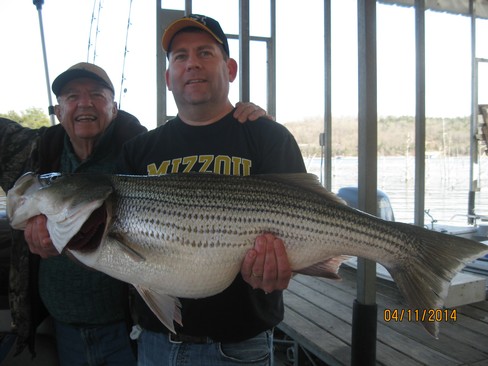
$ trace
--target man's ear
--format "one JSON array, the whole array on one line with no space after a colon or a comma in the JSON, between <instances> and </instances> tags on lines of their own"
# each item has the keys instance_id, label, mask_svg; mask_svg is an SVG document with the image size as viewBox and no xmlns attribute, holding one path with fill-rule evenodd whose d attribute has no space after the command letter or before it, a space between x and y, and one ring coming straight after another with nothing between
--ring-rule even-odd
<instances>
[{"instance_id":1,"label":"man's ear","mask_svg":"<svg viewBox=\"0 0 488 366\"><path fill-rule=\"evenodd\" d=\"M112 109L113 117L115 119L118 113L118 106L116 100L115 102L114 100Z\"/></svg>"},{"instance_id":2,"label":"man's ear","mask_svg":"<svg viewBox=\"0 0 488 366\"><path fill-rule=\"evenodd\" d=\"M59 106L58 104L54 106L54 111L57 118L60 123L61 123L61 117L60 104Z\"/></svg>"},{"instance_id":3,"label":"man's ear","mask_svg":"<svg viewBox=\"0 0 488 366\"><path fill-rule=\"evenodd\" d=\"M165 73L165 78L167 87L170 92L172 90L169 76L169 69L167 69Z\"/></svg>"},{"instance_id":4,"label":"man's ear","mask_svg":"<svg viewBox=\"0 0 488 366\"><path fill-rule=\"evenodd\" d=\"M227 62L227 66L229 71L229 81L232 82L236 79L237 75L238 67L236 60L229 58Z\"/></svg>"}]
</instances>

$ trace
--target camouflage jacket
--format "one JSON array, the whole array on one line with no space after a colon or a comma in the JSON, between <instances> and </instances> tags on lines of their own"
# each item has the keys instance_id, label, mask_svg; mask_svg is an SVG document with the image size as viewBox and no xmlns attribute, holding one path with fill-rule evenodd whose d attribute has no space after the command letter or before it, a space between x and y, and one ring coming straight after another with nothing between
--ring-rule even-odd
<instances>
[{"instance_id":1,"label":"camouflage jacket","mask_svg":"<svg viewBox=\"0 0 488 366\"><path fill-rule=\"evenodd\" d=\"M23 173L30 171L40 173L60 170L60 161L65 142L66 134L64 129L60 124L50 127L45 127L38 129L29 129L9 120L0 118L0 185L6 193ZM13 230L10 257L9 292L9 303L13 321L12 330L18 335L16 352L20 353L27 345L34 355L34 342L36 329L48 314L41 300L38 290L38 273L40 257L30 253L24 239L23 232ZM104 134L110 133L110 138L101 139L92 155L98 154L98 160L114 159L118 154L124 142L146 130L135 117L125 111L119 111L117 116Z\"/></svg>"}]
</instances>

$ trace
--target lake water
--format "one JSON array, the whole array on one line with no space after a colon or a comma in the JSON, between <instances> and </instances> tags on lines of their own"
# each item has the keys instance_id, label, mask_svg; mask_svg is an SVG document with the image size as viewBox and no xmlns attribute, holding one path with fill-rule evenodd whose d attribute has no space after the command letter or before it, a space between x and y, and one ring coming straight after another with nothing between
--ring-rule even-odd
<instances>
[{"instance_id":1,"label":"lake water","mask_svg":"<svg viewBox=\"0 0 488 366\"><path fill-rule=\"evenodd\" d=\"M426 160L426 177L425 188L426 192L425 208L434 219L441 223L457 225L465 225L467 221L469 182L469 157L433 157ZM397 221L408 222L414 222L414 157L383 157L378 159L378 188L388 195ZM349 186L357 186L357 157L343 157L332 159L332 191L337 192L339 188ZM482 155L477 173L480 189L476 194L476 204L475 213L488 216L488 158ZM321 168L320 158L309 158L305 160L308 171L320 176ZM0 210L5 209L5 198L0 189ZM432 220L426 215L424 219L426 225Z\"/></svg>"},{"instance_id":2,"label":"lake water","mask_svg":"<svg viewBox=\"0 0 488 366\"><path fill-rule=\"evenodd\" d=\"M3 190L0 189L0 211L5 210L6 208L6 204L5 199L6 201L5 195L3 191Z\"/></svg>"},{"instance_id":3,"label":"lake water","mask_svg":"<svg viewBox=\"0 0 488 366\"><path fill-rule=\"evenodd\" d=\"M445 224L462 225L467 224L468 198L470 175L469 171L470 165L469 157L433 157L426 160L425 199L425 208L434 219ZM397 221L410 223L414 221L414 181L415 174L413 157L383 157L378 159L378 188L388 195ZM332 159L332 191L337 192L341 187L352 186L357 186L357 157L343 157ZM482 156L480 160L479 169L475 172L479 180L478 186L482 188L476 194L475 214L488 216L488 158ZM307 170L320 176L321 166L319 158L306 159ZM430 224L431 219L427 214L424 218L425 224Z\"/></svg>"}]
</instances>

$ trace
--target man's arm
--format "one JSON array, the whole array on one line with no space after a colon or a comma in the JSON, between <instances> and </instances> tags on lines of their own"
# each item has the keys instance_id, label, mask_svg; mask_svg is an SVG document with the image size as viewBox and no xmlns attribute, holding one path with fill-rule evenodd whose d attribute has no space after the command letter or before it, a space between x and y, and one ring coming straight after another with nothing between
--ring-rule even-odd
<instances>
[{"instance_id":1,"label":"man's arm","mask_svg":"<svg viewBox=\"0 0 488 366\"><path fill-rule=\"evenodd\" d=\"M34 145L39 134L40 130L26 128L11 120L4 118L0 118L0 185L6 193L20 176L24 173Z\"/></svg>"},{"instance_id":2,"label":"man's arm","mask_svg":"<svg viewBox=\"0 0 488 366\"><path fill-rule=\"evenodd\" d=\"M27 170L33 168L32 155L38 137L45 129L32 129L26 128L15 122L4 118L0 118L0 179L1 187L5 192L12 187L16 180ZM46 226L46 220L45 216L41 215L30 219L24 232L24 236L32 253L37 254L44 258L59 254L52 244Z\"/></svg>"}]
</instances>

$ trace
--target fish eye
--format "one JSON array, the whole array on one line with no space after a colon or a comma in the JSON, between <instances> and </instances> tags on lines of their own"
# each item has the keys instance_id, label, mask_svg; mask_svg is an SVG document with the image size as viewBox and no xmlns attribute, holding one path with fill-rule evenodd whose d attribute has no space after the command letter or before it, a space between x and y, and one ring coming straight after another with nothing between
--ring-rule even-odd
<instances>
[{"instance_id":1,"label":"fish eye","mask_svg":"<svg viewBox=\"0 0 488 366\"><path fill-rule=\"evenodd\" d=\"M56 172L51 172L53 173L48 173L40 175L39 174L38 180L41 185L41 186L45 187L50 185L60 178L62 177L62 173Z\"/></svg>"}]
</instances>

